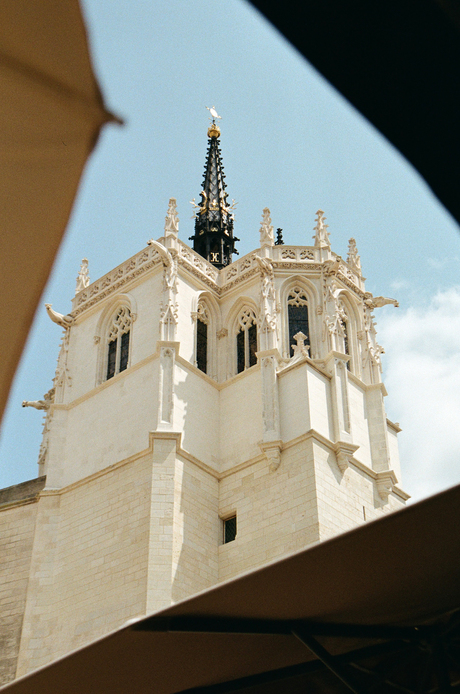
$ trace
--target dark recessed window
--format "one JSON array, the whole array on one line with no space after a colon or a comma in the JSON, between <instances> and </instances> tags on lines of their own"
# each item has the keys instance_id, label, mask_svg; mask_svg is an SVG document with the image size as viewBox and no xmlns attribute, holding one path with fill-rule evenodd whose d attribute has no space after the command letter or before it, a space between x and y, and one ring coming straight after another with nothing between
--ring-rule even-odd
<instances>
[{"instance_id":1,"label":"dark recessed window","mask_svg":"<svg viewBox=\"0 0 460 694\"><path fill-rule=\"evenodd\" d=\"M257 363L257 334L256 317L252 309L248 308L244 308L238 319L239 325L239 330L237 334L236 344L237 350L237 373L240 373L249 368Z\"/></svg>"},{"instance_id":2,"label":"dark recessed window","mask_svg":"<svg viewBox=\"0 0 460 694\"><path fill-rule=\"evenodd\" d=\"M344 347L344 353L350 356L349 338L348 327L348 322L344 320L343 325L343 331ZM349 359L347 362L347 369L351 371L351 366L350 361Z\"/></svg>"},{"instance_id":3,"label":"dark recessed window","mask_svg":"<svg viewBox=\"0 0 460 694\"><path fill-rule=\"evenodd\" d=\"M129 360L131 317L130 311L127 306L122 306L116 313L109 328L108 343L106 380L127 369Z\"/></svg>"},{"instance_id":4,"label":"dark recessed window","mask_svg":"<svg viewBox=\"0 0 460 694\"><path fill-rule=\"evenodd\" d=\"M302 332L306 337L306 343L309 344L308 308L306 304L300 305L296 305L288 304L289 339L290 356L293 356L294 352L292 346L295 342L294 337L298 332Z\"/></svg>"},{"instance_id":5,"label":"dark recessed window","mask_svg":"<svg viewBox=\"0 0 460 694\"><path fill-rule=\"evenodd\" d=\"M197 366L202 372L207 373L207 346L208 338L207 331L208 327L206 323L198 319L197 322L197 345L196 352Z\"/></svg>"},{"instance_id":6,"label":"dark recessed window","mask_svg":"<svg viewBox=\"0 0 460 694\"><path fill-rule=\"evenodd\" d=\"M223 523L224 527L224 544L228 543L235 540L237 532L237 522L236 515L226 519L225 519Z\"/></svg>"}]
</instances>

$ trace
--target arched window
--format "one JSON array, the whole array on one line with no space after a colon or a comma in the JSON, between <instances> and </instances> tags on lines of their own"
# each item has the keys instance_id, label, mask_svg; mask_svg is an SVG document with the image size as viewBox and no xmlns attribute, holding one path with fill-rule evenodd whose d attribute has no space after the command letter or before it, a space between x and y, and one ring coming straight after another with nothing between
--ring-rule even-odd
<instances>
[{"instance_id":1,"label":"arched window","mask_svg":"<svg viewBox=\"0 0 460 694\"><path fill-rule=\"evenodd\" d=\"M238 317L237 348L237 374L241 372L257 363L257 331L256 318L252 309L246 307L241 312Z\"/></svg>"},{"instance_id":2,"label":"arched window","mask_svg":"<svg viewBox=\"0 0 460 694\"><path fill-rule=\"evenodd\" d=\"M308 309L308 301L306 291L301 287L295 286L289 291L288 300L288 313L289 353L292 358L294 352L292 346L295 342L294 337L298 332L302 332L306 337L306 345L310 344Z\"/></svg>"},{"instance_id":3,"label":"arched window","mask_svg":"<svg viewBox=\"0 0 460 694\"><path fill-rule=\"evenodd\" d=\"M130 337L130 333L132 321L131 312L127 306L121 306L114 315L113 319L109 325L108 329L107 344L107 363L106 378L107 380L126 369L128 365L129 357Z\"/></svg>"},{"instance_id":4,"label":"arched window","mask_svg":"<svg viewBox=\"0 0 460 694\"><path fill-rule=\"evenodd\" d=\"M200 301L198 305L196 317L196 367L205 373L207 373L208 363L208 336L209 314L206 306L204 302Z\"/></svg>"}]
</instances>

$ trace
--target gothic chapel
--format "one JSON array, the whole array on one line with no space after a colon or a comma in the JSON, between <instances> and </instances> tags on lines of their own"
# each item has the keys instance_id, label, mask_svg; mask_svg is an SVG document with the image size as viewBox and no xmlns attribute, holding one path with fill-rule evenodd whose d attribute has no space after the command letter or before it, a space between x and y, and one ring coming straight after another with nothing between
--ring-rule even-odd
<instances>
[{"instance_id":1,"label":"gothic chapel","mask_svg":"<svg viewBox=\"0 0 460 694\"><path fill-rule=\"evenodd\" d=\"M219 143L220 131L214 118L208 131L208 147L202 191L196 204L193 249L180 239L175 199L170 200L163 235L106 275L90 284L87 260L83 262L70 312L63 316L47 304L48 315L64 329L53 387L42 400L23 403L44 411L45 423L39 458L39 478L0 492L0 524L14 537L20 537L11 559L9 612L1 617L9 635L8 646L0 658L1 683L20 676L118 627L133 617L153 612L194 593L401 507L409 496L401 489L397 439L399 427L386 417L380 358L373 318L373 309L394 301L366 293L355 241L350 239L347 261L332 251L324 213L318 210L311 246L285 246L279 232L276 244L269 209L263 210L259 248L233 262L235 247L233 204L228 203Z\"/></svg>"}]
</instances>

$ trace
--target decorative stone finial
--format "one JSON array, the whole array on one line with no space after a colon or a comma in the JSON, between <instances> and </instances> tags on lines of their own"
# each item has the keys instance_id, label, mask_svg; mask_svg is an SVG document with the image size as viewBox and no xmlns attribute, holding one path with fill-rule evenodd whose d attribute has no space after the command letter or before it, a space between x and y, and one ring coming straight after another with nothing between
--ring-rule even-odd
<instances>
[{"instance_id":1,"label":"decorative stone finial","mask_svg":"<svg viewBox=\"0 0 460 694\"><path fill-rule=\"evenodd\" d=\"M308 338L303 332L300 331L293 336L296 341L296 345L291 345L294 352L293 358L298 359L304 356L309 356L308 352L309 348L309 345L306 345L305 342Z\"/></svg>"},{"instance_id":2,"label":"decorative stone finial","mask_svg":"<svg viewBox=\"0 0 460 694\"><path fill-rule=\"evenodd\" d=\"M361 268L360 257L357 250L356 242L354 238L350 238L349 243L347 261L353 271L355 271L359 276L361 273Z\"/></svg>"},{"instance_id":3,"label":"decorative stone finial","mask_svg":"<svg viewBox=\"0 0 460 694\"><path fill-rule=\"evenodd\" d=\"M274 232L273 227L271 224L270 211L267 206L263 211L261 227L260 228L260 243L261 247L274 245Z\"/></svg>"},{"instance_id":4,"label":"decorative stone finial","mask_svg":"<svg viewBox=\"0 0 460 694\"><path fill-rule=\"evenodd\" d=\"M81 264L79 272L76 279L76 295L81 291L89 286L90 282L88 267L88 259L83 258Z\"/></svg>"},{"instance_id":5,"label":"decorative stone finial","mask_svg":"<svg viewBox=\"0 0 460 694\"><path fill-rule=\"evenodd\" d=\"M315 242L315 246L322 248L330 248L329 232L327 230L328 226L324 222L326 218L324 215L324 211L318 209L317 214L316 224L314 228L316 234L312 237Z\"/></svg>"},{"instance_id":6,"label":"decorative stone finial","mask_svg":"<svg viewBox=\"0 0 460 694\"><path fill-rule=\"evenodd\" d=\"M172 235L177 236L179 228L179 216L178 218L176 199L174 198L170 198L166 217L165 218L165 236L170 236Z\"/></svg>"}]
</instances>

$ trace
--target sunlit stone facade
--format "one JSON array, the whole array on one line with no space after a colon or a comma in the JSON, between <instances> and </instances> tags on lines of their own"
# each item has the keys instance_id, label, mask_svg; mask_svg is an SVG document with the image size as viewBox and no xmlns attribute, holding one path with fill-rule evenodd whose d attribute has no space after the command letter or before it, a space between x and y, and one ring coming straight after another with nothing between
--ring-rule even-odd
<instances>
[{"instance_id":1,"label":"sunlit stone facade","mask_svg":"<svg viewBox=\"0 0 460 694\"><path fill-rule=\"evenodd\" d=\"M355 242L351 239L346 262L332 251L323 211L318 211L312 246L275 245L269 210L263 210L259 248L220 269L179 240L176 204L170 200L164 235L97 281L89 284L87 263L83 264L70 312L64 316L47 307L50 318L64 329L53 387L44 400L26 403L46 412L38 481L0 492L0 524L5 554L12 557L5 570L6 601L2 618L7 647L0 663L3 683L36 668L118 627L131 617L155 611L189 595L401 507L408 497L401 488L396 425L387 419L373 309L393 301L366 293ZM224 542L226 520L233 524Z\"/></svg>"}]
</instances>

